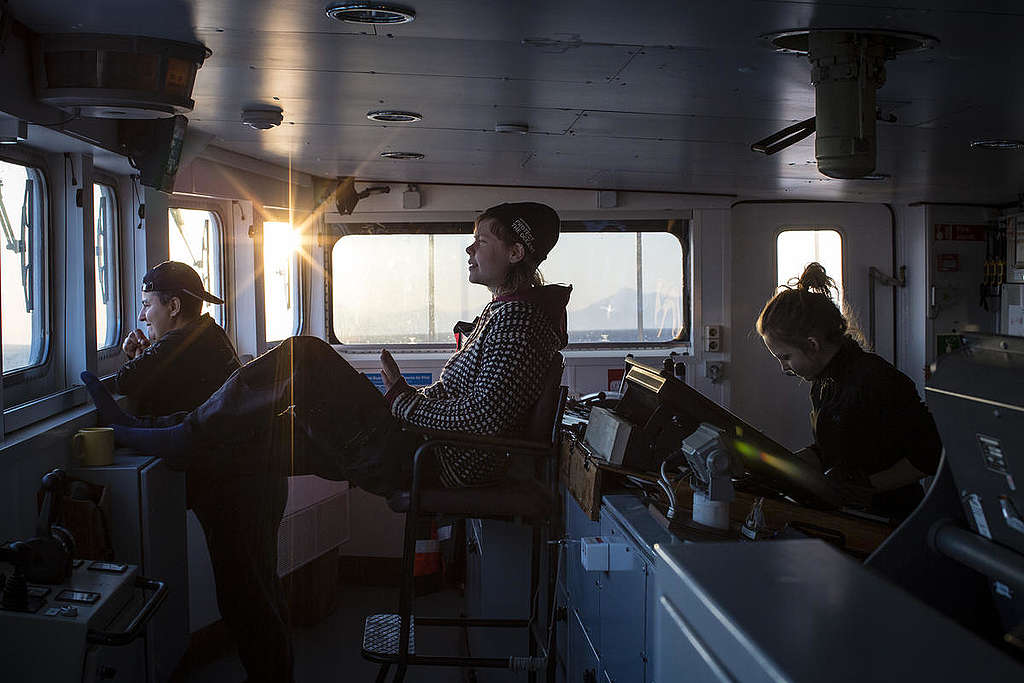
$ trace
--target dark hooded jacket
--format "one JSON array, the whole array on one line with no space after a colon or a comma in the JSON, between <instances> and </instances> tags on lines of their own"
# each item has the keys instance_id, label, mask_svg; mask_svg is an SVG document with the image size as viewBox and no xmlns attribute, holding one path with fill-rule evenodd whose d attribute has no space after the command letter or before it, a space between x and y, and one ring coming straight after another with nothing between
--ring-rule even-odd
<instances>
[{"instance_id":1,"label":"dark hooded jacket","mask_svg":"<svg viewBox=\"0 0 1024 683\"><path fill-rule=\"evenodd\" d=\"M138 415L161 416L194 409L208 399L241 364L233 346L223 330L207 313L182 328L167 332L136 358L128 361L119 370L116 378L117 390L135 400Z\"/></svg>"}]
</instances>

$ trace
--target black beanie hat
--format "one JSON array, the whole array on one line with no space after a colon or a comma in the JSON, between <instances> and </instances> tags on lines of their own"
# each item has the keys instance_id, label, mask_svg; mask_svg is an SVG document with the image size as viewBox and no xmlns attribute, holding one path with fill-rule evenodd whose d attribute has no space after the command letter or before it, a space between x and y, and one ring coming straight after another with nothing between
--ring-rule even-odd
<instances>
[{"instance_id":1,"label":"black beanie hat","mask_svg":"<svg viewBox=\"0 0 1024 683\"><path fill-rule=\"evenodd\" d=\"M488 217L495 218L513 234L515 240L523 244L528 255L538 264L543 261L557 242L559 236L560 220L555 210L544 204L533 202L520 202L516 203L504 203L487 209L478 220Z\"/></svg>"}]
</instances>

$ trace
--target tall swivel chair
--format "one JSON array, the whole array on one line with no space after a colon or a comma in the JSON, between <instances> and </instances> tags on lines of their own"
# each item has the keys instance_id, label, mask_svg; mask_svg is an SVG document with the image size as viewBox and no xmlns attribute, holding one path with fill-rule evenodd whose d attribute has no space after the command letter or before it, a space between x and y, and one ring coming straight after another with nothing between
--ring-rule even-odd
<instances>
[{"instance_id":1,"label":"tall swivel chair","mask_svg":"<svg viewBox=\"0 0 1024 683\"><path fill-rule=\"evenodd\" d=\"M543 392L532 412L525 438L486 437L434 430L414 429L427 438L415 451L411 489L392 496L387 503L392 510L406 513L399 606L398 614L378 614L367 617L364 627L362 654L368 660L380 663L377 682L385 681L392 665L397 665L393 681L403 681L408 666L451 666L529 670L531 682L536 679L536 671L543 669L553 672L554 657L551 640L530 619L510 619L418 617L412 613L415 594L414 567L417 519L421 515L446 514L470 518L513 519L532 525L530 600L536 595L540 583L545 529L556 529L559 511L558 476L559 430L568 388L560 384L564 359L557 353L547 373ZM489 486L466 488L424 488L422 470L425 460L442 444L502 453L531 460L533 476L505 480ZM529 629L529 652L494 658L418 654L415 650L415 628L424 626L488 628L523 627ZM555 564L549 556L547 578L547 615L553 599L555 578L551 569Z\"/></svg>"}]
</instances>

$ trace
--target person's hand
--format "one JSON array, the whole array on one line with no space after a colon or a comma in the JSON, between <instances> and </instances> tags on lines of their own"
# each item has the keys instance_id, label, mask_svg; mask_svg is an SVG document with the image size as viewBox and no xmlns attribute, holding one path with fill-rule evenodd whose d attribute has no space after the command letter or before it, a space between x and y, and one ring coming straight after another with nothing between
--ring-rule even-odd
<instances>
[{"instance_id":1,"label":"person's hand","mask_svg":"<svg viewBox=\"0 0 1024 683\"><path fill-rule=\"evenodd\" d=\"M386 349L382 349L380 356L382 373L382 377L385 387L385 391L389 391L396 383L404 382L399 366L392 356Z\"/></svg>"},{"instance_id":2,"label":"person's hand","mask_svg":"<svg viewBox=\"0 0 1024 683\"><path fill-rule=\"evenodd\" d=\"M122 345L122 349L129 359L134 359L143 353L152 343L141 329L138 328L127 335Z\"/></svg>"}]
</instances>

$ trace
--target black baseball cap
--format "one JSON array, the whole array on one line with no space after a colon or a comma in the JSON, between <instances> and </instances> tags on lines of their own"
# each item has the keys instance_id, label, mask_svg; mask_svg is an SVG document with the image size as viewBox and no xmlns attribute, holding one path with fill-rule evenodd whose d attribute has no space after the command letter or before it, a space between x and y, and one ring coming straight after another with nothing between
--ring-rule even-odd
<instances>
[{"instance_id":1,"label":"black baseball cap","mask_svg":"<svg viewBox=\"0 0 1024 683\"><path fill-rule=\"evenodd\" d=\"M215 304L224 304L223 300L205 290L201 277L193 268L182 262L166 261L151 268L143 277L142 292L156 292L181 291L194 297Z\"/></svg>"}]
</instances>

